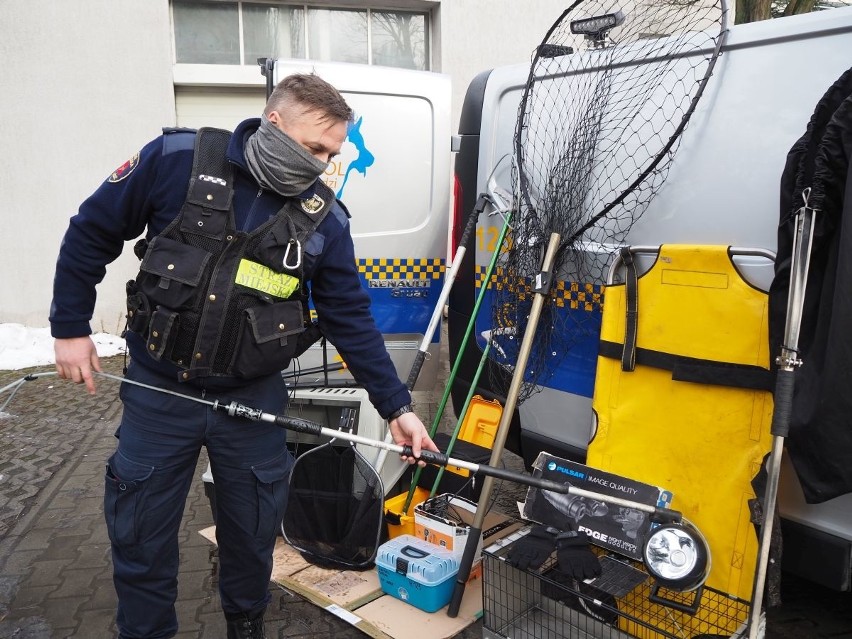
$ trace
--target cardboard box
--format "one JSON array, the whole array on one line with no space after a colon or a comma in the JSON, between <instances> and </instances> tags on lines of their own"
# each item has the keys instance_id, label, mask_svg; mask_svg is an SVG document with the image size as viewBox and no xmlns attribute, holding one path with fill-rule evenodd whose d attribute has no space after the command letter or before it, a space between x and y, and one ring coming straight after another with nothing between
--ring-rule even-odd
<instances>
[{"instance_id":1,"label":"cardboard box","mask_svg":"<svg viewBox=\"0 0 852 639\"><path fill-rule=\"evenodd\" d=\"M475 517L477 504L466 499L450 494L441 494L427 500L415 507L415 536L432 544L445 548L459 557L463 555L471 525ZM474 560L480 557L480 553L483 543L487 544L521 527L522 523L504 514L491 511L483 519L482 533Z\"/></svg>"},{"instance_id":2,"label":"cardboard box","mask_svg":"<svg viewBox=\"0 0 852 639\"><path fill-rule=\"evenodd\" d=\"M637 560L642 560L642 547L645 536L651 527L650 515L642 510L616 505L600 500L568 494L560 494L531 487L528 491L522 514L526 519L563 530L576 530L586 532L594 544ZM669 507L673 494L662 488L646 484L541 452L533 465L533 476L540 477L606 496L611 496L629 500L656 507Z\"/></svg>"}]
</instances>

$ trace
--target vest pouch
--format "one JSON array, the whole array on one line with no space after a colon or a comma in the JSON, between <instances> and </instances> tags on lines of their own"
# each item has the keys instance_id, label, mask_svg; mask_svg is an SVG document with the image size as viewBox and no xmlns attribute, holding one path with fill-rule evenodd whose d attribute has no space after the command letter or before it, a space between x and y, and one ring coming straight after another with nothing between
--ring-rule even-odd
<instances>
[{"instance_id":1,"label":"vest pouch","mask_svg":"<svg viewBox=\"0 0 852 639\"><path fill-rule=\"evenodd\" d=\"M129 280L126 285L127 298L126 299L127 312L126 319L127 323L126 326L128 330L144 335L150 319L151 313L150 304L148 299L139 289L135 280Z\"/></svg>"},{"instance_id":2,"label":"vest pouch","mask_svg":"<svg viewBox=\"0 0 852 639\"><path fill-rule=\"evenodd\" d=\"M166 355L171 352L172 347L177 331L179 323L178 313L166 308L158 307L152 314L146 348L149 355L156 360L159 361Z\"/></svg>"},{"instance_id":3,"label":"vest pouch","mask_svg":"<svg viewBox=\"0 0 852 639\"><path fill-rule=\"evenodd\" d=\"M286 369L296 350L299 335L304 331L304 319L301 302L295 299L267 305L250 307L244 310L240 328L239 339L232 365L232 374L242 378L252 378Z\"/></svg>"},{"instance_id":4,"label":"vest pouch","mask_svg":"<svg viewBox=\"0 0 852 639\"><path fill-rule=\"evenodd\" d=\"M151 240L141 265L138 281L140 289L152 303L176 310L182 310L193 307L194 296L208 262L212 257L209 252L162 236L157 236Z\"/></svg>"}]
</instances>

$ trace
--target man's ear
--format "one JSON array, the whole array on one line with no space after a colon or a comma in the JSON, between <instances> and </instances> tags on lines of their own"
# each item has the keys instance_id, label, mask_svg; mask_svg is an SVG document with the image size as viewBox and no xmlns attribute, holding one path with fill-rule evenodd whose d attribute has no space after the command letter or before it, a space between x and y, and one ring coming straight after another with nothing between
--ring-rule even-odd
<instances>
[{"instance_id":1,"label":"man's ear","mask_svg":"<svg viewBox=\"0 0 852 639\"><path fill-rule=\"evenodd\" d=\"M267 119L273 124L277 126L281 123L281 117L278 111L273 110L267 114Z\"/></svg>"}]
</instances>

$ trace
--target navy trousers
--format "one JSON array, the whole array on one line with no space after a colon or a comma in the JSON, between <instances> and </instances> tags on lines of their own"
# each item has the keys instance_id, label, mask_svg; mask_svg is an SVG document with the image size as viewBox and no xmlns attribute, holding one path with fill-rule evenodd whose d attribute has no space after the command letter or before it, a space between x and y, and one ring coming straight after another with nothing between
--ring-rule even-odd
<instances>
[{"instance_id":1,"label":"navy trousers","mask_svg":"<svg viewBox=\"0 0 852 639\"><path fill-rule=\"evenodd\" d=\"M121 639L172 637L177 632L176 605L179 558L178 535L186 499L193 480L201 447L207 447L216 492L220 598L224 613L259 612L268 605L273 550L286 504L289 474L294 460L286 448L286 431L274 425L230 417L203 404L124 382L119 392L125 408L117 434L118 444L106 467L104 509L112 551L115 587L118 597L117 623ZM286 388L280 374L263 378L243 388L212 392L180 384L131 362L126 378L190 396L239 402L272 413L280 413L286 404Z\"/></svg>"}]
</instances>

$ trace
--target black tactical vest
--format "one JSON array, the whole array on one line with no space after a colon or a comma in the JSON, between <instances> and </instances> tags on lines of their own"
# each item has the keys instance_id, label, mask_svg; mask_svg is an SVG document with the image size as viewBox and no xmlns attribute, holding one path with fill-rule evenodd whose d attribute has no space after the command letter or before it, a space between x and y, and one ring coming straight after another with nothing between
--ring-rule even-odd
<instances>
[{"instance_id":1,"label":"black tactical vest","mask_svg":"<svg viewBox=\"0 0 852 639\"><path fill-rule=\"evenodd\" d=\"M250 233L236 230L232 205L233 191L232 168L225 155L231 132L203 127L196 135L192 173L186 199L179 215L160 235L136 245L136 253L142 260L138 277L128 283L128 329L145 337L148 354L156 360L170 361L180 368L180 381L212 376L251 378L283 370L296 354L300 336L308 323L307 302L303 284L302 247L336 201L333 192L319 180L316 185L316 195L308 200L290 199L276 215Z\"/></svg>"}]
</instances>

